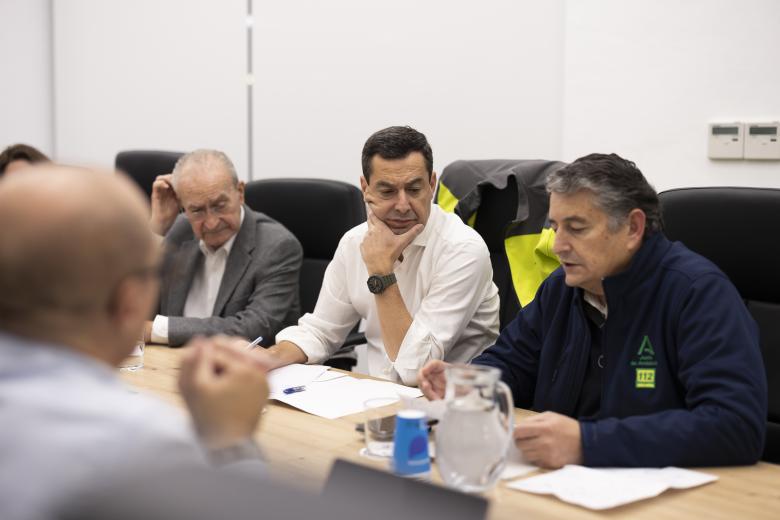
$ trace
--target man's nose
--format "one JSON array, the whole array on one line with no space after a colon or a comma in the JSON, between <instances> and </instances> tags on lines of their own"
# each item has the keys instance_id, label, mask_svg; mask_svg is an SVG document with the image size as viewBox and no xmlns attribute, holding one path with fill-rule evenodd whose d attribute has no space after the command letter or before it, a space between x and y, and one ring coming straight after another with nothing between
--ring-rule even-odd
<instances>
[{"instance_id":1,"label":"man's nose","mask_svg":"<svg viewBox=\"0 0 780 520\"><path fill-rule=\"evenodd\" d=\"M398 194L398 198L397 198L395 206L395 210L399 213L405 213L410 210L410 206L408 197L405 190L400 190Z\"/></svg>"},{"instance_id":2,"label":"man's nose","mask_svg":"<svg viewBox=\"0 0 780 520\"><path fill-rule=\"evenodd\" d=\"M553 238L552 250L555 255L558 256L562 253L568 252L570 249L570 245L568 241L562 233L556 232Z\"/></svg>"},{"instance_id":3,"label":"man's nose","mask_svg":"<svg viewBox=\"0 0 780 520\"><path fill-rule=\"evenodd\" d=\"M213 213L209 211L206 216L203 225L206 230L213 230L217 227L219 220L217 216Z\"/></svg>"}]
</instances>

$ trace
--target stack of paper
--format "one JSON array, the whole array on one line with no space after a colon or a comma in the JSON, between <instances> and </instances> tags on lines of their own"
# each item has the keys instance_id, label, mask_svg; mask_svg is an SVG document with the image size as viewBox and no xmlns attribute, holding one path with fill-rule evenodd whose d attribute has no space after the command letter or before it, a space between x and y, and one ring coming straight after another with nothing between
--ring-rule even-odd
<instances>
[{"instance_id":1,"label":"stack of paper","mask_svg":"<svg viewBox=\"0 0 780 520\"><path fill-rule=\"evenodd\" d=\"M315 365L291 365L269 372L269 384L271 388L271 398L290 405L312 414L331 419L362 412L366 400L374 398L390 398L398 400L402 397L414 398L423 395L418 389L383 381L356 378L335 372L326 372L329 368ZM301 391L284 394L283 389L294 387L306 387Z\"/></svg>"},{"instance_id":2,"label":"stack of paper","mask_svg":"<svg viewBox=\"0 0 780 520\"><path fill-rule=\"evenodd\" d=\"M717 476L673 467L624 469L620 468L596 469L573 465L569 465L559 470L508 484L510 488L534 493L551 494L566 502L597 510L612 508L632 502L656 496L669 488L684 489L695 487L717 480Z\"/></svg>"}]
</instances>

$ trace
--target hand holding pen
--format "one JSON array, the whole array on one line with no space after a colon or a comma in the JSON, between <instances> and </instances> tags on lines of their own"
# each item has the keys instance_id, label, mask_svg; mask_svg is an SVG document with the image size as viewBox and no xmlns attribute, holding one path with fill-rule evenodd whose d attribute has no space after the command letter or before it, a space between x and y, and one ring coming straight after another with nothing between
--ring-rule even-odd
<instances>
[{"instance_id":1,"label":"hand holding pen","mask_svg":"<svg viewBox=\"0 0 780 520\"><path fill-rule=\"evenodd\" d=\"M257 347L263 339L263 337L262 336L258 336L258 337L246 346L245 351L249 351Z\"/></svg>"}]
</instances>

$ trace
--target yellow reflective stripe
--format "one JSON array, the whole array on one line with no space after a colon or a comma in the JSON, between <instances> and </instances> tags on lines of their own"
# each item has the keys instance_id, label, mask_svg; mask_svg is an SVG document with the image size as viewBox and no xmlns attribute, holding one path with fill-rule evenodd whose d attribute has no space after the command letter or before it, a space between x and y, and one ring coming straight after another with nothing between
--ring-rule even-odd
<instances>
[{"instance_id":1,"label":"yellow reflective stripe","mask_svg":"<svg viewBox=\"0 0 780 520\"><path fill-rule=\"evenodd\" d=\"M437 203L444 211L448 212L453 213L458 202L458 200L446 186L440 181L437 197Z\"/></svg>"},{"instance_id":2,"label":"yellow reflective stripe","mask_svg":"<svg viewBox=\"0 0 780 520\"><path fill-rule=\"evenodd\" d=\"M477 212L474 212L471 216L467 221L467 225L473 228L474 228Z\"/></svg>"},{"instance_id":3,"label":"yellow reflective stripe","mask_svg":"<svg viewBox=\"0 0 780 520\"><path fill-rule=\"evenodd\" d=\"M558 260L552 251L554 239L554 233L553 229L545 228L541 233L524 235L519 235L506 238L505 243L506 252L510 267L514 287L522 308L532 301L541 283L560 265Z\"/></svg>"},{"instance_id":4,"label":"yellow reflective stripe","mask_svg":"<svg viewBox=\"0 0 780 520\"><path fill-rule=\"evenodd\" d=\"M439 189L437 195L437 203L444 211L453 213L456 207L458 200L450 190L441 182L439 184ZM467 225L473 228L475 223L477 212L475 211L469 218L467 221Z\"/></svg>"}]
</instances>

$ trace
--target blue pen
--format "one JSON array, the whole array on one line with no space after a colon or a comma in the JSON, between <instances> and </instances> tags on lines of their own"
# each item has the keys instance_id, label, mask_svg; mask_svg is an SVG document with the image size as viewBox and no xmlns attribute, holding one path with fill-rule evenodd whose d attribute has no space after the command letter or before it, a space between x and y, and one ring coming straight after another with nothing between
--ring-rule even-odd
<instances>
[{"instance_id":1,"label":"blue pen","mask_svg":"<svg viewBox=\"0 0 780 520\"><path fill-rule=\"evenodd\" d=\"M283 390L283 393L287 395L304 391L307 388L304 386L297 386L293 387L290 387Z\"/></svg>"}]
</instances>

